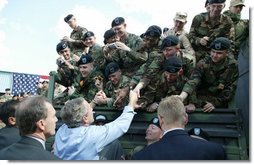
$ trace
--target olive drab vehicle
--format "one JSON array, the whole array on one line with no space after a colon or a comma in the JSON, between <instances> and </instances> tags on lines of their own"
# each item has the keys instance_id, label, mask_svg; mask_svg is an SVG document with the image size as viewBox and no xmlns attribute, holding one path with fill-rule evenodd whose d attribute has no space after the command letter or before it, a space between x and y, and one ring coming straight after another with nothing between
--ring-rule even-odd
<instances>
[{"instance_id":1,"label":"olive drab vehicle","mask_svg":"<svg viewBox=\"0 0 254 165\"><path fill-rule=\"evenodd\" d=\"M193 128L201 128L209 134L210 140L218 143L222 144L225 149L227 155L227 159L232 160L249 160L247 149L246 140L242 125L242 118L239 112L239 109L233 107L236 106L230 106L233 108L223 109L216 109L211 113L205 113L198 109L193 112L188 114L189 118L188 124L186 126L187 131ZM145 135L146 129L150 121L153 117L157 116L157 112L150 113L143 111L137 111L139 112L135 115L128 132L121 137L119 139L124 149L125 154L129 153L133 148L137 146L146 144ZM104 107L94 107L95 115L100 114L106 115L108 120L112 121L118 117L122 112L118 111ZM49 100L53 101L54 92L55 76L56 72L52 71L50 74L49 88L48 97ZM57 112L58 121L56 130L63 124L60 117L60 112L62 105L54 105ZM48 150L50 147L53 143L55 137L53 137L48 140L46 144Z\"/></svg>"}]
</instances>

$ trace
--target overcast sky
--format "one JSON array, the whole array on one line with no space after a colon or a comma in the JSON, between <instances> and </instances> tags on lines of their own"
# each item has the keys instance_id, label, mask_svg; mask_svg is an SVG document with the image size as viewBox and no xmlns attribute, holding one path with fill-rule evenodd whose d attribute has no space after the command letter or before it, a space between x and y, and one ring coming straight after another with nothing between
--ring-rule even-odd
<instances>
[{"instance_id":1,"label":"overcast sky","mask_svg":"<svg viewBox=\"0 0 254 165\"><path fill-rule=\"evenodd\" d=\"M172 27L174 15L178 11L184 11L188 13L187 23L185 28L188 32L192 19L195 15L205 11L204 4L206 0L117 0L43 0L38 0L34 1L28 0L0 0L0 71L5 71L36 74L47 75L52 70L56 70L57 67L55 61L58 55L55 49L56 45L64 35L69 36L72 30L63 20L66 15L71 13L75 15L79 24L80 25L95 33L98 43L102 44L102 37L105 31L110 28L112 20L116 17L121 16L125 18L127 25L127 31L139 35L145 31L151 25L159 25L162 29L165 27ZM246 6L242 12L242 18L249 18L249 0L246 0ZM229 0L227 0L225 10L229 7Z\"/></svg>"}]
</instances>

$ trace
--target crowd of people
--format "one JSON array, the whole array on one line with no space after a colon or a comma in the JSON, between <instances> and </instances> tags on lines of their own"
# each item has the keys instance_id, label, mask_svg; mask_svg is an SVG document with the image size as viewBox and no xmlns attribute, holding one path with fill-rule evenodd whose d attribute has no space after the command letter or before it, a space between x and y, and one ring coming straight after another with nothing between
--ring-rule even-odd
<instances>
[{"instance_id":1,"label":"crowd of people","mask_svg":"<svg viewBox=\"0 0 254 165\"><path fill-rule=\"evenodd\" d=\"M249 38L249 20L241 20L241 10L245 6L243 0L231 0L229 9L222 13L226 0L207 0L205 6L207 11L196 15L193 19L189 33L183 29L187 21L187 12L176 12L174 19L174 27L161 29L158 25L150 25L143 34L138 35L127 32L127 23L123 17L117 17L111 21L111 28L104 33L104 46L97 44L95 34L91 31L78 25L75 16L71 13L63 19L73 30L70 37L64 36L56 46L56 50L60 57L55 60L58 67L55 77L55 81L67 89L55 97L52 105L44 96L29 97L23 100L13 108L17 110L15 115L0 114L0 119L12 127L18 128L20 137L12 140L14 144L0 148L0 159L37 159L90 160L123 159L146 160L150 159L161 160L217 160L226 159L225 149L220 145L209 140L192 137L184 130L188 120L188 114L198 108L202 109L206 113L210 113L217 108L228 108L235 95L239 73L238 68L238 57L242 44ZM135 114L140 111L157 112L158 117L153 119L147 129L146 139L148 145L135 148L125 157L120 150L116 150L119 146L117 139L127 132ZM122 111L121 115L112 122L94 125L93 108L96 106L104 106ZM63 123L55 133L57 119L53 105L63 104L60 115ZM55 140L51 153L45 150L45 139L55 134ZM114 150L119 154L116 159L109 153ZM39 91L39 95L47 96L47 90ZM6 109L7 100L1 107L0 113ZM0 134L1 140L2 128Z\"/></svg>"}]
</instances>

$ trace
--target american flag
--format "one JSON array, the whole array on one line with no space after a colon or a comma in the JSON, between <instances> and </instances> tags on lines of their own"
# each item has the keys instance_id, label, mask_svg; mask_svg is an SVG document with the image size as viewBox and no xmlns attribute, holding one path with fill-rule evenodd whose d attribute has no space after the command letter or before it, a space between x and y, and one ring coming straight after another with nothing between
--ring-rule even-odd
<instances>
[{"instance_id":1,"label":"american flag","mask_svg":"<svg viewBox=\"0 0 254 165\"><path fill-rule=\"evenodd\" d=\"M37 88L37 84L36 84L39 80L40 79L40 75L36 75L20 73L13 73L13 80L12 93L15 94L20 94L22 92L30 92L34 95L36 95Z\"/></svg>"}]
</instances>

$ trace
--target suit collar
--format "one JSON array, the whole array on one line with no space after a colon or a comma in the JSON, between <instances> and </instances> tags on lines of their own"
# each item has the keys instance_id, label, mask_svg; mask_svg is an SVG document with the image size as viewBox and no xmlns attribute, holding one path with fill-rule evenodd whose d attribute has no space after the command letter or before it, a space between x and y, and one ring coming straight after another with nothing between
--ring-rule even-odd
<instances>
[{"instance_id":1,"label":"suit collar","mask_svg":"<svg viewBox=\"0 0 254 165\"><path fill-rule=\"evenodd\" d=\"M175 130L170 130L164 134L165 135L161 138L167 138L172 136L181 135L188 135L186 131L182 129L173 129Z\"/></svg>"},{"instance_id":2,"label":"suit collar","mask_svg":"<svg viewBox=\"0 0 254 165\"><path fill-rule=\"evenodd\" d=\"M20 141L20 143L22 143L35 146L45 150L45 148L42 143L38 140L34 138L26 136L23 136Z\"/></svg>"}]
</instances>

